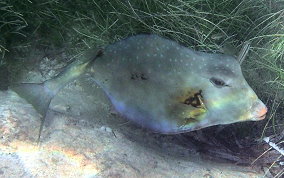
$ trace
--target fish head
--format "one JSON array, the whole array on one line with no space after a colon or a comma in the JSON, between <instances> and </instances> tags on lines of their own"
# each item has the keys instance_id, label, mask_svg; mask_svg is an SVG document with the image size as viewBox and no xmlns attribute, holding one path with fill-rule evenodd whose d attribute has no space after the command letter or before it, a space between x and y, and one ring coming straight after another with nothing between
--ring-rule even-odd
<instances>
[{"instance_id":1,"label":"fish head","mask_svg":"<svg viewBox=\"0 0 284 178\"><path fill-rule=\"evenodd\" d=\"M264 119L267 112L267 108L264 104L249 85L245 79L242 73L240 64L234 57L220 54L212 54L213 57L209 58L206 62L207 65L205 65L203 74L200 75L202 83L200 87L202 90L202 94L204 101L204 107L206 107L207 113L207 119L214 124L228 124L237 122L248 121L256 121Z\"/></svg>"},{"instance_id":2,"label":"fish head","mask_svg":"<svg viewBox=\"0 0 284 178\"><path fill-rule=\"evenodd\" d=\"M184 130L194 130L210 126L228 124L246 121L258 121L264 119L267 112L267 108L264 103L260 100L256 94L246 81L242 73L240 65L237 60L233 57L221 54L209 54L205 53L200 56L204 59L203 62L197 63L195 67L192 69L194 72L190 74L187 81L186 94L181 94L179 99L180 103L188 105L186 107L180 106L183 108L182 113L186 113L182 117L186 120L181 125ZM205 58L203 57L209 55L210 56ZM185 93L184 91L179 93Z\"/></svg>"}]
</instances>

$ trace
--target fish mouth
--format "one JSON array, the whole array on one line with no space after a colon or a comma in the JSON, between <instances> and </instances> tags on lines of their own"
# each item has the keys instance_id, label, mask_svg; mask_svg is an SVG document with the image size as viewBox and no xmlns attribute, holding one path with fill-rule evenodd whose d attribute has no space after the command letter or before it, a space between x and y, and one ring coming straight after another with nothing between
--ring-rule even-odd
<instances>
[{"instance_id":1,"label":"fish mouth","mask_svg":"<svg viewBox=\"0 0 284 178\"><path fill-rule=\"evenodd\" d=\"M257 117L257 120L261 120L265 119L266 115L265 113L264 115Z\"/></svg>"},{"instance_id":2,"label":"fish mouth","mask_svg":"<svg viewBox=\"0 0 284 178\"><path fill-rule=\"evenodd\" d=\"M253 119L251 120L255 121L259 121L265 119L268 110L266 106L259 100L259 101L254 104L253 107L252 107L254 111L252 117L253 115Z\"/></svg>"},{"instance_id":3,"label":"fish mouth","mask_svg":"<svg viewBox=\"0 0 284 178\"><path fill-rule=\"evenodd\" d=\"M260 116L256 116L251 119L253 121L259 121L265 119L266 115L267 114L264 114Z\"/></svg>"}]
</instances>

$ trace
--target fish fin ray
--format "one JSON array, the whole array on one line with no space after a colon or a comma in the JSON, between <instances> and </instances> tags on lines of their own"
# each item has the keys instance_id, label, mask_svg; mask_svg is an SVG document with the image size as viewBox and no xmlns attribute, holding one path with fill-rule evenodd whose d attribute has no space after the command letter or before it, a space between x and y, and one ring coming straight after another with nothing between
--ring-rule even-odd
<instances>
[{"instance_id":1,"label":"fish fin ray","mask_svg":"<svg viewBox=\"0 0 284 178\"><path fill-rule=\"evenodd\" d=\"M24 99L34 107L37 112L41 115L41 123L38 136L37 143L39 143L41 135L41 134L45 120L46 114L48 110L50 103L52 99L55 95L56 93L53 91L48 89L45 85L45 83L21 83L21 84L10 86L10 89L17 93L18 95Z\"/></svg>"}]
</instances>

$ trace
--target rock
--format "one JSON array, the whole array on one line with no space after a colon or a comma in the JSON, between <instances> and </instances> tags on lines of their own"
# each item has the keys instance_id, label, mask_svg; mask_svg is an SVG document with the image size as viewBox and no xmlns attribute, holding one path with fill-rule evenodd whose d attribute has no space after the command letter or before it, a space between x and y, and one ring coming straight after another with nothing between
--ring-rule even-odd
<instances>
[{"instance_id":1,"label":"rock","mask_svg":"<svg viewBox=\"0 0 284 178\"><path fill-rule=\"evenodd\" d=\"M112 129L108 127L104 126L103 125L100 129L100 130L105 131L111 133L112 133Z\"/></svg>"},{"instance_id":2,"label":"rock","mask_svg":"<svg viewBox=\"0 0 284 178\"><path fill-rule=\"evenodd\" d=\"M71 107L68 105L55 105L55 107L54 105L52 109L58 112L66 113L67 112L71 110Z\"/></svg>"},{"instance_id":3,"label":"rock","mask_svg":"<svg viewBox=\"0 0 284 178\"><path fill-rule=\"evenodd\" d=\"M255 170L249 167L243 167L228 163L219 163L202 159L200 155L193 151L175 144L172 137L162 136L145 131L130 124L125 124L125 119L114 116L108 114L108 108L102 111L100 102L105 104L102 106L107 106L107 100L101 100L95 105L88 104L81 107L83 115L76 119L77 116L58 114L54 115L53 121L48 127L44 127L39 147L36 142L40 121L39 116L33 108L26 102L17 96L14 92L9 91L7 92L0 92L0 135L6 138L5 142L0 142L0 177L205 177L262 177L263 173ZM77 93L79 98L83 99L85 103L93 102L97 97L87 100L82 93ZM76 120L81 120L85 118L89 121L84 124L80 124L81 122L74 123L69 121ZM68 103L72 108L78 105L79 99ZM111 134L102 134L102 130L106 132L112 132L112 128L116 130L115 135ZM95 113L89 113L85 107L92 107ZM53 103L63 105L66 103ZM92 123L87 126L86 123ZM88 96L89 92L84 95Z\"/></svg>"}]
</instances>

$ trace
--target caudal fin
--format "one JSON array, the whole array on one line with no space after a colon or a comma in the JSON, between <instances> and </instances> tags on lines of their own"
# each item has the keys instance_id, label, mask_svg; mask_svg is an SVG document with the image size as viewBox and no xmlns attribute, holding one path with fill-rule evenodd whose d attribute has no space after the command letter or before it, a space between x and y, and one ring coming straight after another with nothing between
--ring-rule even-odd
<instances>
[{"instance_id":1,"label":"caudal fin","mask_svg":"<svg viewBox=\"0 0 284 178\"><path fill-rule=\"evenodd\" d=\"M27 102L31 104L42 117L45 117L47 111L52 98L56 95L50 90L46 87L44 83L24 83L9 87L21 97L24 98Z\"/></svg>"},{"instance_id":2,"label":"caudal fin","mask_svg":"<svg viewBox=\"0 0 284 178\"><path fill-rule=\"evenodd\" d=\"M39 144L41 134L45 120L47 111L49 107L50 103L52 99L55 95L55 93L47 88L44 83L24 83L9 87L21 97L24 98L27 102L31 104L41 116L41 123L39 131L39 133L37 141Z\"/></svg>"},{"instance_id":3,"label":"caudal fin","mask_svg":"<svg viewBox=\"0 0 284 178\"><path fill-rule=\"evenodd\" d=\"M69 83L77 78L82 74L86 72L96 59L102 55L102 50L91 50L82 56L82 60L77 60L69 65L60 73L54 78L46 81L42 83L25 83L12 86L10 88L32 105L36 110L42 116L42 120L38 140L39 141L41 133L45 119L48 108L52 99L56 94L62 88Z\"/></svg>"}]
</instances>

